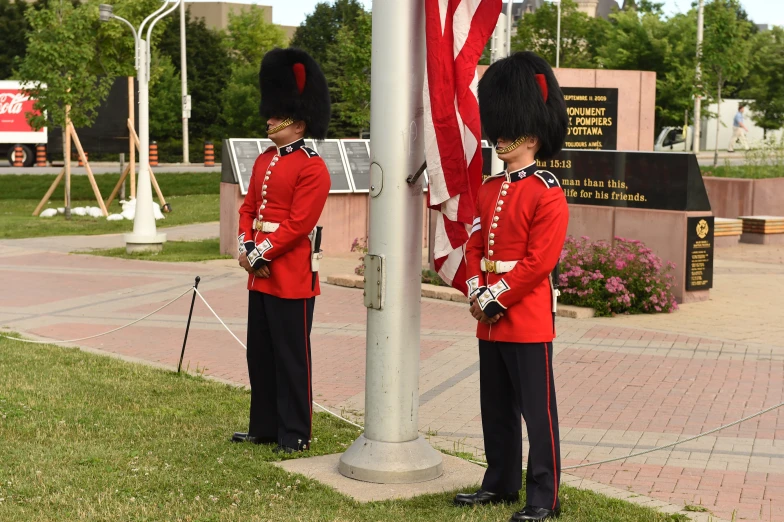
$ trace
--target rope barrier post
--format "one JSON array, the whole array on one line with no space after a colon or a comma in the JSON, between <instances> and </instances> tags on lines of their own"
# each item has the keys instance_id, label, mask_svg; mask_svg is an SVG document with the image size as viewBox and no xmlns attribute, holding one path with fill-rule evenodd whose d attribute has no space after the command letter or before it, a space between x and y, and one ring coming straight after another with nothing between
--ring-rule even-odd
<instances>
[{"instance_id":1,"label":"rope barrier post","mask_svg":"<svg viewBox=\"0 0 784 522\"><path fill-rule=\"evenodd\" d=\"M181 355L179 361L177 373L179 374L181 371L186 345L193 312L198 285L200 281L200 276L196 276L195 280L194 289L190 310L187 322L185 334L182 348Z\"/></svg>"}]
</instances>

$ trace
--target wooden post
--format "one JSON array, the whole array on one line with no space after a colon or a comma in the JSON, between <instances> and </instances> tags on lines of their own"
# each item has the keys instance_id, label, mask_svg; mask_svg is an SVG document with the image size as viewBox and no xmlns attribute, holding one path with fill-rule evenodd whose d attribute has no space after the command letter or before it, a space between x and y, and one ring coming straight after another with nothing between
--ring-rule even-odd
<instances>
[{"instance_id":1,"label":"wooden post","mask_svg":"<svg viewBox=\"0 0 784 522\"><path fill-rule=\"evenodd\" d=\"M126 165L117 184L116 185L108 198L103 204L108 208L111 204L125 182L128 176L130 168L130 165Z\"/></svg>"},{"instance_id":2,"label":"wooden post","mask_svg":"<svg viewBox=\"0 0 784 522\"><path fill-rule=\"evenodd\" d=\"M37 217L41 211L43 207L49 199L58 185L61 181L65 173L65 169L62 169L38 205L34 211L32 215Z\"/></svg>"},{"instance_id":3,"label":"wooden post","mask_svg":"<svg viewBox=\"0 0 784 522\"><path fill-rule=\"evenodd\" d=\"M88 161L77 134L71 122L70 121L68 130L74 142L80 157L83 162L95 196L104 216L108 216L108 212L107 210Z\"/></svg>"},{"instance_id":4,"label":"wooden post","mask_svg":"<svg viewBox=\"0 0 784 522\"><path fill-rule=\"evenodd\" d=\"M130 156L129 160L130 170L130 189L131 199L135 199L136 195L135 168L136 170L135 159L135 148L134 140L132 135L135 134L135 102L134 77L128 77L129 101L129 112L128 125L130 130L133 131L129 140Z\"/></svg>"},{"instance_id":5,"label":"wooden post","mask_svg":"<svg viewBox=\"0 0 784 522\"><path fill-rule=\"evenodd\" d=\"M65 124L63 129L65 140L64 148L65 176L65 208L64 213L67 220L71 219L71 211L70 207L71 199L71 138L69 130L70 128L70 106L66 106L65 115Z\"/></svg>"}]
</instances>

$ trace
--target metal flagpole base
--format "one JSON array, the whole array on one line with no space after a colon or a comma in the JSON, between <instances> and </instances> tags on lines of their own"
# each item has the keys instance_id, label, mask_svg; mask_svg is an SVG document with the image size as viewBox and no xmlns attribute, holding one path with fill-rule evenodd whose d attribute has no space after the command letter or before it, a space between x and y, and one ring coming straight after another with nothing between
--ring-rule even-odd
<instances>
[{"instance_id":1,"label":"metal flagpole base","mask_svg":"<svg viewBox=\"0 0 784 522\"><path fill-rule=\"evenodd\" d=\"M125 234L126 250L127 253L144 252L159 252L163 250L163 245L166 241L166 233L158 233L151 235L139 235L131 233Z\"/></svg>"},{"instance_id":2,"label":"metal flagpole base","mask_svg":"<svg viewBox=\"0 0 784 522\"><path fill-rule=\"evenodd\" d=\"M365 482L388 484L399 484L423 482L438 478L443 472L443 461L441 453L431 447L422 436L412 441L402 442L385 442L368 440L363 433L341 457L339 463L339 472L346 477Z\"/></svg>"}]
</instances>

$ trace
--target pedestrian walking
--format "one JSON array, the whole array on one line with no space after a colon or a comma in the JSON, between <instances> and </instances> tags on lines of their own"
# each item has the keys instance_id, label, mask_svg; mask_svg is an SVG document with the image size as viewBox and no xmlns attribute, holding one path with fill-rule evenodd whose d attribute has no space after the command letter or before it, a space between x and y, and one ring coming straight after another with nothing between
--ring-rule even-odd
<instances>
[{"instance_id":1,"label":"pedestrian walking","mask_svg":"<svg viewBox=\"0 0 784 522\"><path fill-rule=\"evenodd\" d=\"M744 122L744 118L745 104L741 103L733 120L733 132L728 147L728 152L734 152L735 145L739 140L745 150L749 150L748 142L745 133L749 131Z\"/></svg>"}]
</instances>

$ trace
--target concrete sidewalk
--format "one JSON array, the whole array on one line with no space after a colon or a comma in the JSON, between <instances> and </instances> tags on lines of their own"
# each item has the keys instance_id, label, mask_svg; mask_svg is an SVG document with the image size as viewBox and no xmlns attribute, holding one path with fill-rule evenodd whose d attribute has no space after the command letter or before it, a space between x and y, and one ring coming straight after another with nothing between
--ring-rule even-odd
<instances>
[{"instance_id":1,"label":"concrete sidewalk","mask_svg":"<svg viewBox=\"0 0 784 522\"><path fill-rule=\"evenodd\" d=\"M784 401L784 247L744 246L716 250L715 285L710 302L686 305L676 314L577 320L558 318L555 366L564 467L630 454L705 431ZM199 274L201 292L241 340L245 335L247 300L244 274L233 261L172 264L67 255L67 250L107 244L117 239L95 236L73 240L69 237L0 241L0 325L28 335L56 339L69 339L97 334L139 318L185 290ZM702 504L719 517L758 520L784 520L784 411L780 409L740 425L681 446L616 463L567 471L574 486L599 484L673 505ZM462 304L422 299L421 332L420 429L442 448L483 454L478 388L478 359L473 321ZM325 286L317 304L313 333L315 401L363 419L366 317L361 290ZM172 367L177 364L190 300L184 297L157 315L120 332L80 343L83 347ZM186 366L232 382L248 383L244 351L200 302L196 305L186 356ZM322 279L331 273L350 273L359 262L354 255L323 260ZM168 229L166 233L210 234L208 224L201 231Z\"/></svg>"}]
</instances>

